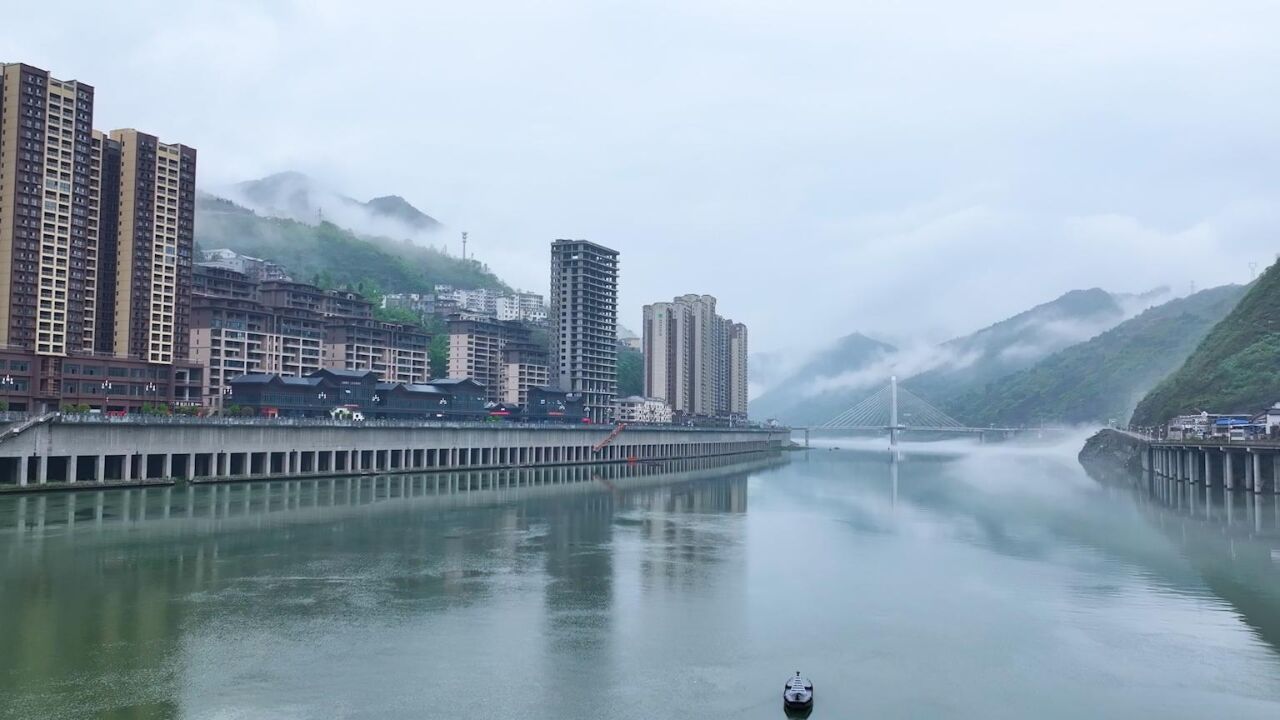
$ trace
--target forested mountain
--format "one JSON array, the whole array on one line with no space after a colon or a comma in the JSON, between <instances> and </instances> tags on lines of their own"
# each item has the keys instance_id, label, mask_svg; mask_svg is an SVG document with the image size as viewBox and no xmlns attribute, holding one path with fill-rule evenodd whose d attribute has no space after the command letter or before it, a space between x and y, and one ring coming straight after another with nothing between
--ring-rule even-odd
<instances>
[{"instance_id":1,"label":"forested mountain","mask_svg":"<svg viewBox=\"0 0 1280 720\"><path fill-rule=\"evenodd\" d=\"M283 265L297 280L331 286L365 284L383 292L429 292L436 283L467 287L507 288L505 284L478 261L461 259L411 241L361 235L328 222L313 224L282 218L264 217L228 200L198 192L195 235L197 244L202 249L227 248L242 254L263 258Z\"/></svg>"},{"instance_id":2,"label":"forested mountain","mask_svg":"<svg viewBox=\"0 0 1280 720\"><path fill-rule=\"evenodd\" d=\"M1068 424L1125 420L1140 398L1186 359L1213 326L1232 310L1246 291L1242 285L1228 285L1199 292L1152 308L1087 341L1060 350L1027 369L997 379L949 401L944 409L970 425L1020 426L1041 424Z\"/></svg>"},{"instance_id":3,"label":"forested mountain","mask_svg":"<svg viewBox=\"0 0 1280 720\"><path fill-rule=\"evenodd\" d=\"M1175 415L1202 410L1213 412L1256 412L1280 400L1280 263L1276 263L1261 275L1231 312L1208 333L1179 369L1161 383L1139 403L1132 418L1132 424L1143 426L1162 424Z\"/></svg>"},{"instance_id":4,"label":"forested mountain","mask_svg":"<svg viewBox=\"0 0 1280 720\"><path fill-rule=\"evenodd\" d=\"M936 367L909 378L903 385L936 406L947 407L952 399L984 387L993 380L1029 367L1044 358L1062 349L1091 338L1121 322L1127 313L1120 298L1097 288L1073 291L966 336L949 341L939 347Z\"/></svg>"}]
</instances>

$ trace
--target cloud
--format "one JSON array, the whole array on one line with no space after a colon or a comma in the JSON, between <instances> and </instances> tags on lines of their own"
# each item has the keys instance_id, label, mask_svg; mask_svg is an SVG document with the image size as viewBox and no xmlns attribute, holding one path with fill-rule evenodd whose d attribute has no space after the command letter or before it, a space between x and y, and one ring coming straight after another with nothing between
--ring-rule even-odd
<instances>
[{"instance_id":1,"label":"cloud","mask_svg":"<svg viewBox=\"0 0 1280 720\"><path fill-rule=\"evenodd\" d=\"M201 182L222 185L287 169L303 170L358 198L394 193L469 235L477 256L516 286L546 289L549 241L584 236L621 250L623 324L637 327L642 304L688 292L714 293L724 313L750 325L755 348L784 351L861 328L887 337L934 341L961 335L1073 288L1135 292L1166 284L1177 291L1248 279L1248 264L1274 258L1280 166L1280 46L1272 37L1280 6L1259 0L1134 2L816 2L698 0L624 4L589 2L248 2L165 4L150 0L111 3L25 4L0 23L0 44L30 63L94 84L100 127L135 126L199 148Z\"/></svg>"}]
</instances>

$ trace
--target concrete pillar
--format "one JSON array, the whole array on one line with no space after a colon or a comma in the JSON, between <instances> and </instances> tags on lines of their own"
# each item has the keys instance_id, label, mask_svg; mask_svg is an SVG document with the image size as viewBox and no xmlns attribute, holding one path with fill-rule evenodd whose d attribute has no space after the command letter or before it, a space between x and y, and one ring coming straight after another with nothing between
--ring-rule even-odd
<instances>
[{"instance_id":1,"label":"concrete pillar","mask_svg":"<svg viewBox=\"0 0 1280 720\"><path fill-rule=\"evenodd\" d=\"M164 453L163 470L163 478L173 478L172 464L173 458L173 453Z\"/></svg>"},{"instance_id":2,"label":"concrete pillar","mask_svg":"<svg viewBox=\"0 0 1280 720\"><path fill-rule=\"evenodd\" d=\"M1224 485L1225 489L1230 490L1234 489L1234 478L1232 456L1231 451L1224 451L1223 459L1224 477Z\"/></svg>"},{"instance_id":3,"label":"concrete pillar","mask_svg":"<svg viewBox=\"0 0 1280 720\"><path fill-rule=\"evenodd\" d=\"M94 478L96 482L101 483L105 482L105 466L106 456L101 454L96 456L95 467L95 473Z\"/></svg>"},{"instance_id":4,"label":"concrete pillar","mask_svg":"<svg viewBox=\"0 0 1280 720\"><path fill-rule=\"evenodd\" d=\"M65 479L67 483L74 484L77 480L79 461L79 455L71 455L68 459L66 475Z\"/></svg>"},{"instance_id":5,"label":"concrete pillar","mask_svg":"<svg viewBox=\"0 0 1280 720\"><path fill-rule=\"evenodd\" d=\"M123 456L122 463L122 479L127 482L133 479L133 453L128 453Z\"/></svg>"},{"instance_id":6,"label":"concrete pillar","mask_svg":"<svg viewBox=\"0 0 1280 720\"><path fill-rule=\"evenodd\" d=\"M36 470L37 474L37 483L43 485L48 483L48 458L43 455L36 455L36 460L37 466Z\"/></svg>"},{"instance_id":7,"label":"concrete pillar","mask_svg":"<svg viewBox=\"0 0 1280 720\"><path fill-rule=\"evenodd\" d=\"M1244 486L1245 491L1252 491L1254 482L1255 472L1254 459L1257 455L1254 453L1246 451L1244 458L1245 461Z\"/></svg>"},{"instance_id":8,"label":"concrete pillar","mask_svg":"<svg viewBox=\"0 0 1280 720\"><path fill-rule=\"evenodd\" d=\"M188 453L184 470L184 478L189 481L195 477L196 456L195 453Z\"/></svg>"},{"instance_id":9,"label":"concrete pillar","mask_svg":"<svg viewBox=\"0 0 1280 720\"><path fill-rule=\"evenodd\" d=\"M1202 479L1206 488L1212 485L1212 464L1211 460L1212 456L1208 450L1202 451L1203 461L1203 475Z\"/></svg>"},{"instance_id":10,"label":"concrete pillar","mask_svg":"<svg viewBox=\"0 0 1280 720\"><path fill-rule=\"evenodd\" d=\"M1255 450L1252 454L1251 472L1253 483L1253 489L1255 493L1261 493L1265 483L1262 468L1262 453Z\"/></svg>"}]
</instances>

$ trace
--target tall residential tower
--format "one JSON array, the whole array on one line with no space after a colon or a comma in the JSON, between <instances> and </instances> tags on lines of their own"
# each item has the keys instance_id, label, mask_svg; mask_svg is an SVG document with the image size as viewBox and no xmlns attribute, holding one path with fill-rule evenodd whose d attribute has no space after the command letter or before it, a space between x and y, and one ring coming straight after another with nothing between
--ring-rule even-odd
<instances>
[{"instance_id":1,"label":"tall residential tower","mask_svg":"<svg viewBox=\"0 0 1280 720\"><path fill-rule=\"evenodd\" d=\"M160 143L156 138L128 129L105 134L93 130L94 89L82 82L58 80L45 71L22 63L0 64L0 357L6 364L3 402L11 409L37 410L71 404L135 408L135 402L190 402L189 390L199 382L200 370L188 362L188 323L194 224L195 150L184 146Z\"/></svg>"},{"instance_id":2,"label":"tall residential tower","mask_svg":"<svg viewBox=\"0 0 1280 720\"><path fill-rule=\"evenodd\" d=\"M609 421L617 388L617 316L618 252L600 245L582 240L559 239L551 244L551 319L557 366L553 370L561 390L582 393L591 419L597 422Z\"/></svg>"},{"instance_id":3,"label":"tall residential tower","mask_svg":"<svg viewBox=\"0 0 1280 720\"><path fill-rule=\"evenodd\" d=\"M722 317L716 311L716 299L709 295L686 294L667 301L644 306L642 349L644 356L644 383L646 396L666 401L678 415L687 416L745 419L747 414L747 330L745 326Z\"/></svg>"}]
</instances>

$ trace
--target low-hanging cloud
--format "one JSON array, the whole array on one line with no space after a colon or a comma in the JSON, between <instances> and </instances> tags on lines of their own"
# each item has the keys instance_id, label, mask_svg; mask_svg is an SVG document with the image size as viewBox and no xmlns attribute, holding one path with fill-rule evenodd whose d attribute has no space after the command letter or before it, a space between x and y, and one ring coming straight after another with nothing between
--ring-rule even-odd
<instances>
[{"instance_id":1,"label":"low-hanging cloud","mask_svg":"<svg viewBox=\"0 0 1280 720\"><path fill-rule=\"evenodd\" d=\"M621 324L637 327L642 304L688 292L714 293L724 313L750 325L754 350L785 350L860 329L889 337L939 341L967 333L1070 289L1092 287L1131 293L1166 284L1178 292L1249 279L1248 262L1269 263L1274 256L1280 181L1280 44L1273 41L1280 5L1248 0L1122 3L1093 0L1012 4L993 0L966 3L700 0L614 5L577 0L398 3L388 0L261 3L249 0L157 6L151 0L124 0L67 10L59 3L21 3L0 24L0 43L10 56L92 84L99 127L137 127L199 148L201 183L215 187L294 168L361 198L393 192L473 237L476 255L514 286L547 288L548 242L557 237L587 237L622 251ZM395 231L344 220L384 235Z\"/></svg>"}]
</instances>

